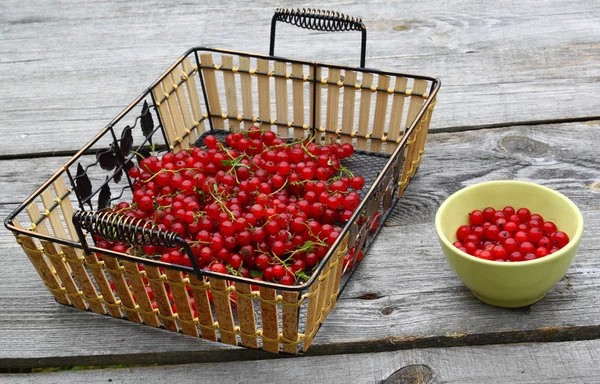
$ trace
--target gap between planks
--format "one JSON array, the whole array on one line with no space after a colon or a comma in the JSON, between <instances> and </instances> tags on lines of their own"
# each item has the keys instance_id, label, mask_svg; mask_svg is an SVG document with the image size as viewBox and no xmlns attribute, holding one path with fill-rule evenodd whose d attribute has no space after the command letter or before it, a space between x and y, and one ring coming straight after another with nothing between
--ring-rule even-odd
<instances>
[{"instance_id":1,"label":"gap between planks","mask_svg":"<svg viewBox=\"0 0 600 384\"><path fill-rule=\"evenodd\" d=\"M573 118L540 120L520 121L484 125L466 126L454 126L437 128L434 130L429 130L428 134L431 135L443 133L448 133L472 131L487 129L506 128L513 126L525 126L548 125L582 122L599 121L600 115L589 116ZM75 155L80 149L68 150L29 153L25 153L4 155L0 154L0 161L5 160L31 159L40 158L71 156ZM100 150L109 148L97 148L85 152L81 155L94 155ZM157 146L157 150L163 149L163 146ZM435 118L435 110L434 115Z\"/></svg>"}]
</instances>

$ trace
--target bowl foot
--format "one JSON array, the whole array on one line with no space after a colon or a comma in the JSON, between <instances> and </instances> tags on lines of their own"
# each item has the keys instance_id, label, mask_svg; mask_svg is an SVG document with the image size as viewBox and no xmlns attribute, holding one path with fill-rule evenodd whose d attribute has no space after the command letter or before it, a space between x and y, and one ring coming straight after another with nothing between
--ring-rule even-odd
<instances>
[{"instance_id":1,"label":"bowl foot","mask_svg":"<svg viewBox=\"0 0 600 384\"><path fill-rule=\"evenodd\" d=\"M537 297L532 299L518 300L506 301L494 299L483 296L471 291L474 296L483 302L490 305L498 307L507 308L518 308L528 306L533 304L539 301L545 297L546 293L543 294Z\"/></svg>"}]
</instances>

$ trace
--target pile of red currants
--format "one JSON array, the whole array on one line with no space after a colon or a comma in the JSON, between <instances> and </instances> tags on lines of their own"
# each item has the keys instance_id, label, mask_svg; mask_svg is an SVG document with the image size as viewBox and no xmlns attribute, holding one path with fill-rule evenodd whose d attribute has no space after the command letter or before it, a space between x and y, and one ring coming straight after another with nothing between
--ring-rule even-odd
<instances>
[{"instance_id":1,"label":"pile of red currants","mask_svg":"<svg viewBox=\"0 0 600 384\"><path fill-rule=\"evenodd\" d=\"M569 243L569 238L567 234L558 230L556 225L551 221L545 221L540 214L532 214L528 208L521 208L516 210L510 205L501 210L497 210L491 207L486 208L482 211L475 210L469 214L469 225L460 226L456 233L458 241L454 242L454 246L466 253L482 259L500 262L516 262L532 260L544 257L559 250Z\"/></svg>"},{"instance_id":2,"label":"pile of red currants","mask_svg":"<svg viewBox=\"0 0 600 384\"><path fill-rule=\"evenodd\" d=\"M204 137L204 147L196 147L174 153L166 153L160 158L152 155L140 161L139 167L133 167L128 172L134 183L132 203L122 202L111 210L151 222L154 228L177 233L190 244L197 265L205 270L291 285L305 281L340 235L343 226L353 215L360 202L359 192L364 186L365 182L362 176L355 176L339 162L353 155L354 151L352 144L319 145L308 140L288 143L269 130L265 131L255 126L247 130L227 135L224 144L211 135ZM146 245L135 249L136 254L174 264L191 266L191 260L182 249ZM130 245L98 240L99 247L125 252ZM354 258L352 251L346 257L346 265Z\"/></svg>"}]
</instances>

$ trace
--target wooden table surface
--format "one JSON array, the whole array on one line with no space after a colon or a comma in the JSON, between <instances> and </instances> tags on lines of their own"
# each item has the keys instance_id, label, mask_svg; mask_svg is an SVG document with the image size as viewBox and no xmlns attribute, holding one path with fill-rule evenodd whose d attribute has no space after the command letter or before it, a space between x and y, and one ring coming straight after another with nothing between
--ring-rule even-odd
<instances>
[{"instance_id":1,"label":"wooden table surface","mask_svg":"<svg viewBox=\"0 0 600 384\"><path fill-rule=\"evenodd\" d=\"M438 382L577 383L600 382L600 237L600 108L600 3L586 0L529 0L507 2L486 0L404 2L389 0L354 2L334 0L326 7L363 18L368 30L367 67L439 76L443 80L421 168L304 357L281 359L267 353L213 343L178 334L76 310L56 304L9 231L0 229L0 372L41 367L158 364L162 366L12 375L0 375L0 383L43 382L117 382L164 381L165 377L177 382L230 382L423 383ZM0 209L2 219L144 89L187 48L199 45L268 53L269 22L275 7L299 7L297 2L174 2L165 0L80 2L4 0L0 5ZM516 179L536 182L558 190L573 200L583 213L586 228L577 257L564 278L540 302L526 308L510 310L491 307L476 300L454 274L442 256L433 225L434 213L445 198L466 185L493 179ZM304 31L283 27L278 32L277 55L357 65L359 36ZM304 2L301 7L320 7L319 3Z\"/></svg>"}]
</instances>

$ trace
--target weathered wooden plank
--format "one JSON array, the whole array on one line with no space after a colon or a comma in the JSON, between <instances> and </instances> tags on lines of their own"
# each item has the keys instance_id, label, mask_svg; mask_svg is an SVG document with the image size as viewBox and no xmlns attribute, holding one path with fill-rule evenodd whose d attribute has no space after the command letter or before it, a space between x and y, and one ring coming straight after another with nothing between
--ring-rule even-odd
<instances>
[{"instance_id":1,"label":"weathered wooden plank","mask_svg":"<svg viewBox=\"0 0 600 384\"><path fill-rule=\"evenodd\" d=\"M276 369L272 360L213 363L119 369L111 369L0 376L0 383L27 383L34 380L38 383L138 383L145 380L152 381L159 377L167 377L175 382L238 383L240 378L234 372L253 372L244 376L244 382L260 384L272 382L275 374L279 383L302 383L310 382L335 384L356 383L420 383L424 384L445 383L477 384L484 383L529 383L566 383L599 383L600 367L597 363L600 358L600 340L557 343L544 343L451 348L431 348L379 353L308 357L278 360Z\"/></svg>"},{"instance_id":2,"label":"weathered wooden plank","mask_svg":"<svg viewBox=\"0 0 600 384\"><path fill-rule=\"evenodd\" d=\"M421 168L411 183L389 222L356 272L313 342L308 354L322 354L399 349L417 346L442 346L552 340L600 338L600 310L597 295L599 289L597 251L599 247L600 213L598 209L600 162L593 147L582 144L600 142L600 122L506 128L455 133L437 133L430 136ZM516 178L535 181L559 190L571 198L583 211L586 229L577 258L565 278L540 302L527 309L509 310L490 307L476 300L455 276L443 259L432 224L436 209L444 198L464 185L493 178ZM267 357L273 356L204 341L115 319L73 310L56 304L9 233L3 230L0 235L2 282L0 286L0 340L15 340L20 348L12 348L13 343L0 343L0 367L12 367L160 362L177 363ZM30 191L48 175L27 164L35 160L21 160L31 185L20 185ZM15 189L2 177L14 164L4 160L0 172L0 197ZM0 204L0 217L5 217L12 204ZM74 328L81 329L75 341L70 331ZM44 166L55 168L51 163L55 159L44 159Z\"/></svg>"},{"instance_id":3,"label":"weathered wooden plank","mask_svg":"<svg viewBox=\"0 0 600 384\"><path fill-rule=\"evenodd\" d=\"M263 53L267 52L270 19L274 9L287 3L271 1L248 5L230 1L215 6L214 2L205 1L173 5L165 0L149 0L128 4L111 0L100 4L86 2L74 8L69 2L28 0L24 2L3 1L0 16L0 77L7 86L0 95L3 112L0 116L0 155L78 149L118 113L189 47L196 45L214 46ZM474 0L457 3L442 3L435 1L403 2L382 0L351 3L336 0L327 7L361 17L369 28L368 67L439 76L445 82L431 126L431 130L537 120L565 119L599 115L594 100L599 91L600 55L600 11L598 2L553 0L542 2L530 0L505 4L490 0ZM278 35L276 51L278 55L357 65L359 34L308 33L299 29L282 26ZM319 8L323 4L312 1L302 6ZM13 145L25 139L28 145Z\"/></svg>"}]
</instances>

